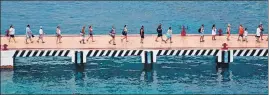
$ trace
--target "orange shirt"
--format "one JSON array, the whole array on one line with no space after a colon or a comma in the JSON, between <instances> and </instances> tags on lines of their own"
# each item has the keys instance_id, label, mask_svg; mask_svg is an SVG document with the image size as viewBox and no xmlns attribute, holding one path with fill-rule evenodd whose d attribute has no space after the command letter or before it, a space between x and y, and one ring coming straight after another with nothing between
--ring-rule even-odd
<instances>
[{"instance_id":1,"label":"orange shirt","mask_svg":"<svg viewBox=\"0 0 269 95\"><path fill-rule=\"evenodd\" d=\"M239 34L243 35L244 34L244 30L243 27L240 27L239 30Z\"/></svg>"}]
</instances>

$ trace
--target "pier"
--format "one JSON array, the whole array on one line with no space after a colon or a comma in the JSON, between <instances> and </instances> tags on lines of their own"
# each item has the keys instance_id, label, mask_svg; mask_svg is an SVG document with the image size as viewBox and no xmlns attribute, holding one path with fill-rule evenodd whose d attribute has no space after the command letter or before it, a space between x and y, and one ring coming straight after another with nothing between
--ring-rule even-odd
<instances>
[{"instance_id":1,"label":"pier","mask_svg":"<svg viewBox=\"0 0 269 95\"><path fill-rule=\"evenodd\" d=\"M183 36L177 35L173 35L172 38L173 43L168 42L166 43L162 42L160 37L158 40L160 42L155 42L156 35L146 35L143 44L140 43L140 35L128 35L128 41L130 42L121 41L122 36L116 36L116 45L109 44L108 41L112 38L108 35L95 35L93 43L90 38L89 41L84 44L78 42L83 38L78 35L63 35L62 43L56 43L56 37L53 35L48 35L44 37L45 43L37 43L38 36L33 38L34 43L25 44L25 36L20 35L15 37L17 42L15 44L11 38L11 42L8 42L8 38L1 36L1 49L3 49L3 45L6 44L8 50L1 50L1 68L13 68L14 58L19 57L31 57L54 56L62 56L71 57L73 62L77 61L77 56L81 56L79 60L82 63L86 63L86 57L105 56L117 57L128 56L141 56L141 63L153 63L157 61L157 56L164 56L168 55L175 56L216 56L219 63L220 62L232 62L234 56L268 56L268 41L266 41L267 35L264 35L264 39L259 43L256 42L256 38L253 34L248 36L248 42L242 41L237 41L238 35L231 35L229 42L226 40L226 36L216 36L216 40L211 40L211 35L205 35L205 42L200 42L200 36L195 34L191 35ZM222 48L224 43L226 43L228 49L224 50ZM75 54L79 51L79 55ZM164 35L163 37L165 40L166 38ZM223 56L226 54L225 58Z\"/></svg>"}]
</instances>

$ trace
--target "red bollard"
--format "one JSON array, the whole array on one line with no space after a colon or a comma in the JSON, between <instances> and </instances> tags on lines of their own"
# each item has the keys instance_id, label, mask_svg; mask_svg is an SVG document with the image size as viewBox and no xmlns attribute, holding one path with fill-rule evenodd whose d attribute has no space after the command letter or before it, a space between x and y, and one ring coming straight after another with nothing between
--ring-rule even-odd
<instances>
[{"instance_id":1,"label":"red bollard","mask_svg":"<svg viewBox=\"0 0 269 95\"><path fill-rule=\"evenodd\" d=\"M5 44L4 43L2 51L3 50L9 50L7 49L8 45L6 44Z\"/></svg>"},{"instance_id":2,"label":"red bollard","mask_svg":"<svg viewBox=\"0 0 269 95\"><path fill-rule=\"evenodd\" d=\"M228 44L224 43L221 45L224 47L220 49L225 50L229 49L228 48L228 46L227 48Z\"/></svg>"}]
</instances>

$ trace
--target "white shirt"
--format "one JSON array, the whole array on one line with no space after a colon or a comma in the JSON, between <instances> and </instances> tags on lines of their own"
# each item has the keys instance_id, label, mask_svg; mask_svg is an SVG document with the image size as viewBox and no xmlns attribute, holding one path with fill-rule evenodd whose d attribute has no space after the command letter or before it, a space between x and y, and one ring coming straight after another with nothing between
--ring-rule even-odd
<instances>
[{"instance_id":1,"label":"white shirt","mask_svg":"<svg viewBox=\"0 0 269 95\"><path fill-rule=\"evenodd\" d=\"M248 35L248 31L244 31L244 36L247 36Z\"/></svg>"},{"instance_id":2,"label":"white shirt","mask_svg":"<svg viewBox=\"0 0 269 95\"><path fill-rule=\"evenodd\" d=\"M204 28L202 26L201 28L201 32L203 35L204 31Z\"/></svg>"},{"instance_id":3,"label":"white shirt","mask_svg":"<svg viewBox=\"0 0 269 95\"><path fill-rule=\"evenodd\" d=\"M42 28L41 30L40 28L39 33L41 35L44 33Z\"/></svg>"},{"instance_id":4,"label":"white shirt","mask_svg":"<svg viewBox=\"0 0 269 95\"><path fill-rule=\"evenodd\" d=\"M31 33L31 31L29 27L26 27L26 35L30 35Z\"/></svg>"},{"instance_id":5,"label":"white shirt","mask_svg":"<svg viewBox=\"0 0 269 95\"><path fill-rule=\"evenodd\" d=\"M14 28L10 28L9 30L9 34L12 35L16 34L15 33L15 29Z\"/></svg>"},{"instance_id":6,"label":"white shirt","mask_svg":"<svg viewBox=\"0 0 269 95\"><path fill-rule=\"evenodd\" d=\"M214 29L212 29L212 35L216 35L216 28Z\"/></svg>"},{"instance_id":7,"label":"white shirt","mask_svg":"<svg viewBox=\"0 0 269 95\"><path fill-rule=\"evenodd\" d=\"M58 27L56 33L59 34L61 34L61 31Z\"/></svg>"},{"instance_id":8,"label":"white shirt","mask_svg":"<svg viewBox=\"0 0 269 95\"><path fill-rule=\"evenodd\" d=\"M259 27L258 29L257 27L256 36L260 36L261 31Z\"/></svg>"},{"instance_id":9,"label":"white shirt","mask_svg":"<svg viewBox=\"0 0 269 95\"><path fill-rule=\"evenodd\" d=\"M168 29L167 34L172 35L172 30L173 29L169 30L171 29Z\"/></svg>"}]
</instances>

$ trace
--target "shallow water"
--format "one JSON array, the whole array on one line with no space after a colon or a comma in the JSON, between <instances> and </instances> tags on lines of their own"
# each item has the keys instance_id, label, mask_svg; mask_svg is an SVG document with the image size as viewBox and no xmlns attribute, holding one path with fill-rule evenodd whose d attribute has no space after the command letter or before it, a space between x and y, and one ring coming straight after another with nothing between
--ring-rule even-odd
<instances>
[{"instance_id":1,"label":"shallow water","mask_svg":"<svg viewBox=\"0 0 269 95\"><path fill-rule=\"evenodd\" d=\"M63 57L44 57L22 58L16 58L15 67L13 71L1 70L1 93L6 94L18 93L25 94L71 94L75 93L88 94L107 94L111 93L114 94L268 94L268 57L235 57L234 62L229 64L229 68L216 69L215 57L190 57L186 56L182 57L176 56L167 56L165 57L158 57L157 63L154 64L152 71L143 71L143 65L139 57L119 57L115 58L107 57L103 57L87 58L87 62L83 69L76 68L75 64L71 63L71 58Z\"/></svg>"}]
</instances>

